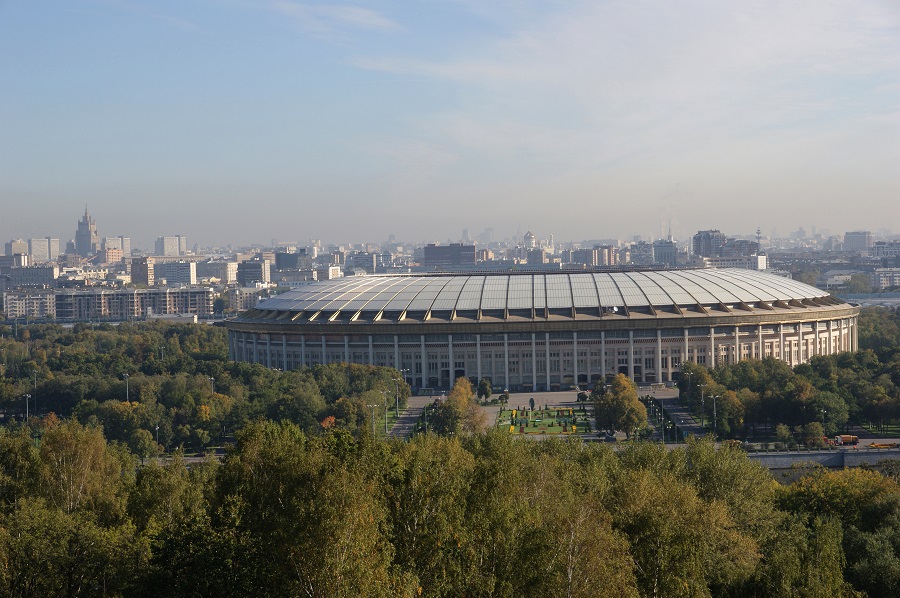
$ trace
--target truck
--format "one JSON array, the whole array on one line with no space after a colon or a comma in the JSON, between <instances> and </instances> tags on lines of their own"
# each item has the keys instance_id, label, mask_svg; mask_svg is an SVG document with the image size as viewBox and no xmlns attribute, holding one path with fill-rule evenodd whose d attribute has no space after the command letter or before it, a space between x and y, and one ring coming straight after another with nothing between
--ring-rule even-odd
<instances>
[{"instance_id":1,"label":"truck","mask_svg":"<svg viewBox=\"0 0 900 598\"><path fill-rule=\"evenodd\" d=\"M845 445L857 445L859 441L858 437L854 435L846 435L839 435L835 436L834 444L838 446Z\"/></svg>"}]
</instances>

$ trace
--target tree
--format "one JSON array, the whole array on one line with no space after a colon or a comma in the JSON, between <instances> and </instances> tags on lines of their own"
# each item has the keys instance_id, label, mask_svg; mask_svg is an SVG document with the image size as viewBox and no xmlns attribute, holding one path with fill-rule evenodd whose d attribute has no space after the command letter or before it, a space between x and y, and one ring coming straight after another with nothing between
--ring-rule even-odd
<instances>
[{"instance_id":1,"label":"tree","mask_svg":"<svg viewBox=\"0 0 900 598\"><path fill-rule=\"evenodd\" d=\"M848 283L848 290L850 293L865 294L872 292L872 286L868 275L861 273L852 274Z\"/></svg>"},{"instance_id":2,"label":"tree","mask_svg":"<svg viewBox=\"0 0 900 598\"><path fill-rule=\"evenodd\" d=\"M776 427L776 437L779 442L784 445L787 446L794 442L794 438L792 433L790 429L787 425L783 424L778 424Z\"/></svg>"},{"instance_id":3,"label":"tree","mask_svg":"<svg viewBox=\"0 0 900 598\"><path fill-rule=\"evenodd\" d=\"M492 394L492 387L490 382L487 378L483 378L479 381L478 388L478 398L485 400L489 399Z\"/></svg>"},{"instance_id":4,"label":"tree","mask_svg":"<svg viewBox=\"0 0 900 598\"><path fill-rule=\"evenodd\" d=\"M468 379L461 377L456 382L447 397L436 406L431 422L432 428L436 433L444 435L457 434L470 435L484 430L487 425L486 415L474 399L474 392L471 384Z\"/></svg>"},{"instance_id":5,"label":"tree","mask_svg":"<svg viewBox=\"0 0 900 598\"><path fill-rule=\"evenodd\" d=\"M40 449L41 473L41 494L47 498L49 503L66 514L71 514L82 508L89 508L96 514L113 515L124 506L117 492L122 463L108 445L100 429L83 426L76 421L69 420L62 422L44 433Z\"/></svg>"},{"instance_id":6,"label":"tree","mask_svg":"<svg viewBox=\"0 0 900 598\"><path fill-rule=\"evenodd\" d=\"M635 430L646 425L647 419L646 407L638 400L636 384L623 374L618 374L613 380L606 391L602 390L601 386L597 385L592 393L596 422L599 429L624 431L629 438Z\"/></svg>"},{"instance_id":7,"label":"tree","mask_svg":"<svg viewBox=\"0 0 900 598\"><path fill-rule=\"evenodd\" d=\"M808 447L812 447L819 448L824 446L824 431L821 423L817 421L806 423L802 428L803 443Z\"/></svg>"}]
</instances>

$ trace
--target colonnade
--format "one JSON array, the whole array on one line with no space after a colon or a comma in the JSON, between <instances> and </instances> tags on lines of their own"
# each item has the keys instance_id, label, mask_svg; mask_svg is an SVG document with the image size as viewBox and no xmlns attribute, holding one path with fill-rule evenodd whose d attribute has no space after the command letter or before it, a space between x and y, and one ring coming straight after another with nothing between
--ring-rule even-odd
<instances>
[{"instance_id":1,"label":"colonnade","mask_svg":"<svg viewBox=\"0 0 900 598\"><path fill-rule=\"evenodd\" d=\"M289 334L278 332L247 332L229 329L229 357L233 360L256 363L285 370L325 363L344 362L393 367L404 372L407 382L417 388L448 388L457 377L489 378L494 386L521 391L553 390L592 384L621 372L639 383L664 383L676 380L682 361L710 366L768 357L780 359L792 366L807 362L812 356L857 350L857 317L853 317L773 324L705 327L553 332L413 335L405 334L354 335Z\"/></svg>"}]
</instances>

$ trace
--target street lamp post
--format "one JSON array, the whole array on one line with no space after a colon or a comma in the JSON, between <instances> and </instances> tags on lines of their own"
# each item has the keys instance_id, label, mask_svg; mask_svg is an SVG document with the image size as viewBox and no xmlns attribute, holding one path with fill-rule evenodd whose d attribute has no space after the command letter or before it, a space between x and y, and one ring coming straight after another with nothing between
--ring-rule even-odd
<instances>
[{"instance_id":1,"label":"street lamp post","mask_svg":"<svg viewBox=\"0 0 900 598\"><path fill-rule=\"evenodd\" d=\"M37 370L33 370L34 382L34 386L33 395L34 405L36 414L36 418L38 415L38 411L36 402L37 394L36 395L37 385L36 377L37 375ZM824 427L824 423L823 421L823 425Z\"/></svg>"},{"instance_id":2,"label":"street lamp post","mask_svg":"<svg viewBox=\"0 0 900 598\"><path fill-rule=\"evenodd\" d=\"M31 395L30 394L26 394L24 395L26 406L26 419L25 421L27 422L29 418L29 400L31 399Z\"/></svg>"},{"instance_id":3,"label":"street lamp post","mask_svg":"<svg viewBox=\"0 0 900 598\"><path fill-rule=\"evenodd\" d=\"M396 415L399 420L399 411L399 384L400 378L394 378L395 384L395 405Z\"/></svg>"},{"instance_id":4,"label":"street lamp post","mask_svg":"<svg viewBox=\"0 0 900 598\"><path fill-rule=\"evenodd\" d=\"M383 396L384 406L384 426L385 436L389 435L388 434L387 420L388 402L387 395L388 391L381 391Z\"/></svg>"},{"instance_id":5,"label":"street lamp post","mask_svg":"<svg viewBox=\"0 0 900 598\"><path fill-rule=\"evenodd\" d=\"M701 427L705 427L705 397L704 393L706 384L700 384L701 392Z\"/></svg>"},{"instance_id":6,"label":"street lamp post","mask_svg":"<svg viewBox=\"0 0 900 598\"><path fill-rule=\"evenodd\" d=\"M130 402L130 396L129 381L130 375L126 373L122 375L126 383L126 402Z\"/></svg>"},{"instance_id":7,"label":"street lamp post","mask_svg":"<svg viewBox=\"0 0 900 598\"><path fill-rule=\"evenodd\" d=\"M215 382L215 378L213 377L208 377L208 379L211 385L211 394L214 395L215 393L215 385L214 387Z\"/></svg>"},{"instance_id":8,"label":"street lamp post","mask_svg":"<svg viewBox=\"0 0 900 598\"><path fill-rule=\"evenodd\" d=\"M373 439L375 436L375 408L379 407L381 405L371 404L367 404L367 407L371 408L372 412L372 429Z\"/></svg>"},{"instance_id":9,"label":"street lamp post","mask_svg":"<svg viewBox=\"0 0 900 598\"><path fill-rule=\"evenodd\" d=\"M714 428L713 432L714 438L716 437L717 433L717 423L716 404L716 400L721 397L717 395L713 395L714 410L713 419Z\"/></svg>"}]
</instances>

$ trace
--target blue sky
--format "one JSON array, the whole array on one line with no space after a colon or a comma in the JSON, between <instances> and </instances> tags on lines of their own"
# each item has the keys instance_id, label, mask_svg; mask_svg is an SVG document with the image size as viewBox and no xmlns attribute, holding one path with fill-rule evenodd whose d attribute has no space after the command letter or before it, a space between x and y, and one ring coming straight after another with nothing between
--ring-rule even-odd
<instances>
[{"instance_id":1,"label":"blue sky","mask_svg":"<svg viewBox=\"0 0 900 598\"><path fill-rule=\"evenodd\" d=\"M712 226L733 233L817 227L837 233L854 228L900 228L900 5L894 0L762 2L724 2L712 0L520 1L435 0L339 3L237 0L86 0L0 1L0 239L49 235L70 238L86 202L104 235L127 234L145 248L160 234L187 234L192 244L320 238L332 242L385 240L390 233L414 241L456 239L465 226L474 234L490 225L500 238L527 229L562 240L659 234L669 221L678 237Z\"/></svg>"}]
</instances>

